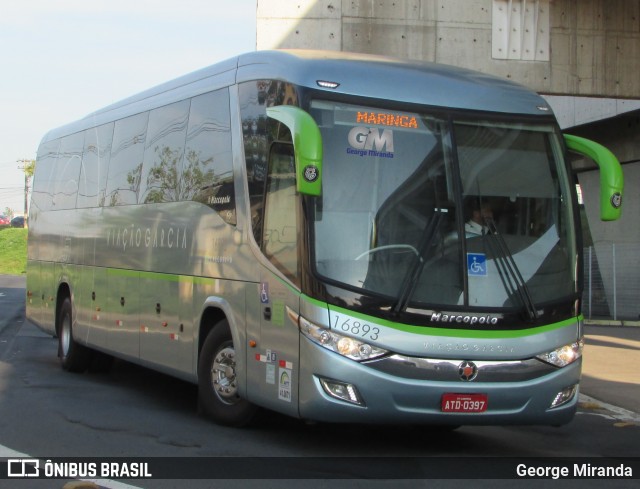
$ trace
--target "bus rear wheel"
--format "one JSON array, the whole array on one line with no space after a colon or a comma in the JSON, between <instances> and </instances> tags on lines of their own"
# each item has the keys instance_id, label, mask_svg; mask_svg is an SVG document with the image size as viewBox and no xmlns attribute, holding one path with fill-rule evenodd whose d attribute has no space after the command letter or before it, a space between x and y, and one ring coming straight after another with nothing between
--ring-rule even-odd
<instances>
[{"instance_id":1,"label":"bus rear wheel","mask_svg":"<svg viewBox=\"0 0 640 489\"><path fill-rule=\"evenodd\" d=\"M216 324L216 325L206 338L200 354L198 369L199 402L205 413L219 424L238 427L247 425L253 418L258 408L238 395L236 364L236 353L228 323L224 320Z\"/></svg>"},{"instance_id":2,"label":"bus rear wheel","mask_svg":"<svg viewBox=\"0 0 640 489\"><path fill-rule=\"evenodd\" d=\"M70 298L66 297L62 303L59 311L58 320L58 337L59 341L58 354L62 368L67 371L79 373L83 372L88 368L91 356L91 351L86 347L76 342L73 337L72 314L72 307Z\"/></svg>"}]
</instances>

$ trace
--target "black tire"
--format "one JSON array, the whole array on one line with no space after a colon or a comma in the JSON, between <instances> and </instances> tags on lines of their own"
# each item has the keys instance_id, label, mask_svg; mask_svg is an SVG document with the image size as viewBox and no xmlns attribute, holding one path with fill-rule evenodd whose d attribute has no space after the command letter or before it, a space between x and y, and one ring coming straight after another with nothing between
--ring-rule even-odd
<instances>
[{"instance_id":1,"label":"black tire","mask_svg":"<svg viewBox=\"0 0 640 489\"><path fill-rule=\"evenodd\" d=\"M229 327L227 320L223 320L216 324L205 340L199 359L198 368L199 402L204 412L218 424L236 427L246 426L254 417L257 411L257 407L239 396L236 382L235 361L235 351Z\"/></svg>"},{"instance_id":2,"label":"black tire","mask_svg":"<svg viewBox=\"0 0 640 489\"><path fill-rule=\"evenodd\" d=\"M72 308L71 301L67 296L61 305L58 317L58 355L62 368L67 371L79 373L83 372L88 368L91 357L91 351L86 347L76 342L73 337L72 314Z\"/></svg>"}]
</instances>

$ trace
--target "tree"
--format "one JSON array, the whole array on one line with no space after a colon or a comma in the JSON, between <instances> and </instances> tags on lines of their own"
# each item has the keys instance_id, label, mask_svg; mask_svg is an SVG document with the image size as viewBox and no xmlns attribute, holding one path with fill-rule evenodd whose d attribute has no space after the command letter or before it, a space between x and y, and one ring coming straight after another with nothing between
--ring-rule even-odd
<instances>
[{"instance_id":1,"label":"tree","mask_svg":"<svg viewBox=\"0 0 640 489\"><path fill-rule=\"evenodd\" d=\"M33 177L35 170L36 160L20 160L19 162L23 163L23 167L22 168L24 172L28 179L30 179Z\"/></svg>"},{"instance_id":2,"label":"tree","mask_svg":"<svg viewBox=\"0 0 640 489\"><path fill-rule=\"evenodd\" d=\"M18 163L22 163L23 167L19 167L25 172L25 185L24 208L24 215L26 218L28 211L28 198L29 186L30 182L33 177L35 170L36 160L31 160L23 159L18 161Z\"/></svg>"},{"instance_id":3,"label":"tree","mask_svg":"<svg viewBox=\"0 0 640 489\"><path fill-rule=\"evenodd\" d=\"M178 168L182 162L182 151L163 146L154 148L158 157L156 164L149 171L147 178L147 187L144 202L149 203L174 202L180 201L193 200L196 195L218 183L213 170L207 168L213 161L213 157L201 161L200 154L193 150L189 150L185 156L184 168Z\"/></svg>"}]
</instances>

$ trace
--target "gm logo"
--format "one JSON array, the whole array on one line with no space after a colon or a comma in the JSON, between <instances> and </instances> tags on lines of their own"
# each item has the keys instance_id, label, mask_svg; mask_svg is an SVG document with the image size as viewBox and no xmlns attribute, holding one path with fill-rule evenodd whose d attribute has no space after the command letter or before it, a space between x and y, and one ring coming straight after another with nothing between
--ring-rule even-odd
<instances>
[{"instance_id":1,"label":"gm logo","mask_svg":"<svg viewBox=\"0 0 640 489\"><path fill-rule=\"evenodd\" d=\"M8 459L7 464L7 476L10 478L24 478L39 477L39 459Z\"/></svg>"},{"instance_id":2,"label":"gm logo","mask_svg":"<svg viewBox=\"0 0 640 489\"><path fill-rule=\"evenodd\" d=\"M354 128L349 132L348 139L349 143L353 148L363 150L385 151L390 152L394 152L393 133L391 129L379 129L374 127L370 128L359 126Z\"/></svg>"}]
</instances>

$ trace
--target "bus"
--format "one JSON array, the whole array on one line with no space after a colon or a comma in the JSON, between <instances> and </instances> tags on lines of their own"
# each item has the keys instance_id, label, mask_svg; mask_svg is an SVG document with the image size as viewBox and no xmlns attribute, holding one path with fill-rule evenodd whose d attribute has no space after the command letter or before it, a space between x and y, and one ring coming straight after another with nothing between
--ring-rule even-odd
<instances>
[{"instance_id":1,"label":"bus","mask_svg":"<svg viewBox=\"0 0 640 489\"><path fill-rule=\"evenodd\" d=\"M601 218L615 220L621 213L623 175L613 153L593 141L562 134L549 106L541 96L509 81L454 67L374 56L318 51L272 51L249 53L187 75L118 102L45 135L38 150L29 221L26 313L29 320L57 339L61 368L76 373L107 366L114 356L197 384L199 408L221 425L243 426L262 408L306 420L341 423L405 423L442 426L514 424L561 425L571 420L577 408L583 343L581 235L578 204L568 150L592 159L601 167Z\"/></svg>"}]
</instances>

